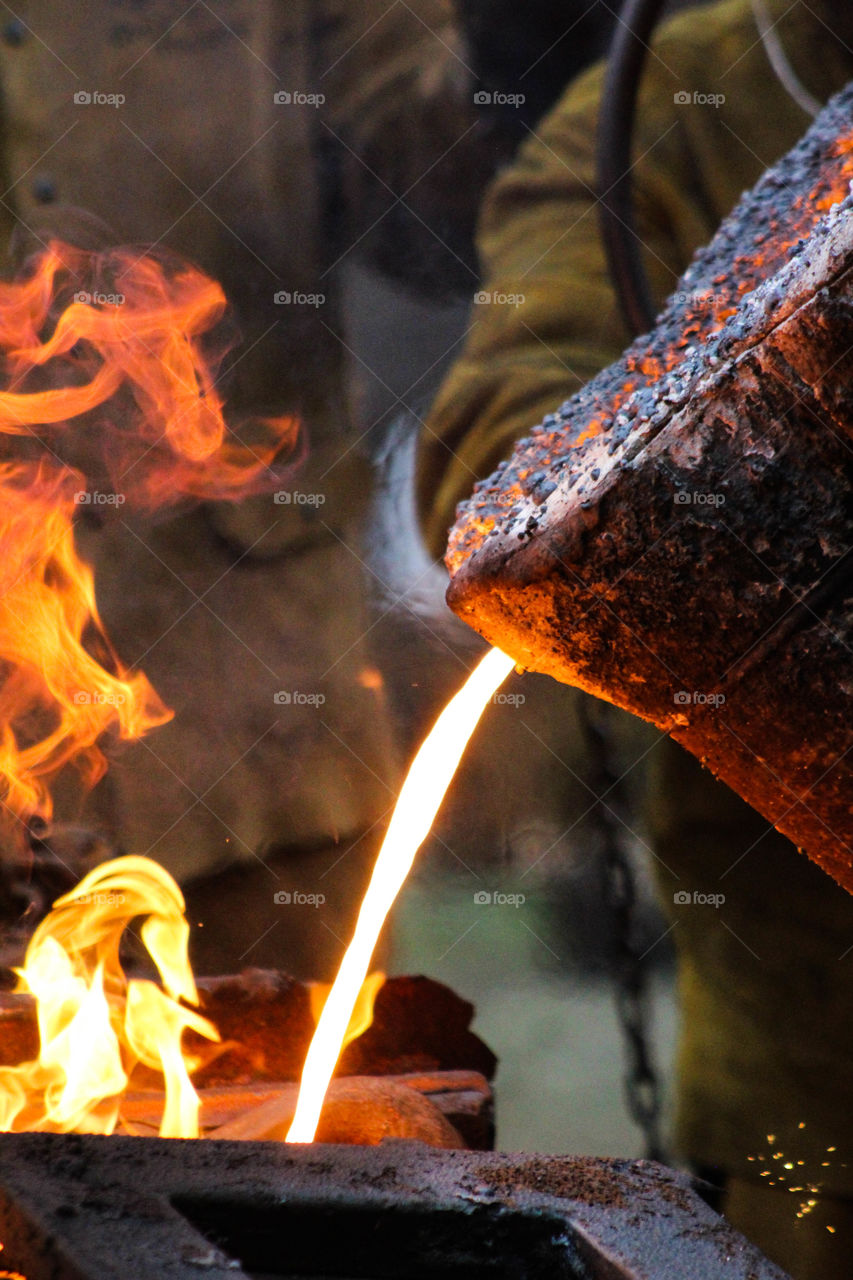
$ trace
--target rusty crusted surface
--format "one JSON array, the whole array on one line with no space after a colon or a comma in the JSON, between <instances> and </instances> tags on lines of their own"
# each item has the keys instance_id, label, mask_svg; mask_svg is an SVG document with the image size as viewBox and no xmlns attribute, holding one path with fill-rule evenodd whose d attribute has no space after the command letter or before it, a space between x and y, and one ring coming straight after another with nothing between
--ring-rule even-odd
<instances>
[{"instance_id":1,"label":"rusty crusted surface","mask_svg":"<svg viewBox=\"0 0 853 1280\"><path fill-rule=\"evenodd\" d=\"M486 1275L531 1280L784 1280L786 1276L701 1202L684 1177L653 1163L579 1158L433 1151L419 1143L393 1143L374 1148L187 1141L23 1134L0 1136L0 1233L6 1244L5 1258L33 1280L123 1280L132 1276L169 1280L201 1275L246 1280L241 1266L274 1274L389 1277L423 1280Z\"/></svg>"},{"instance_id":2,"label":"rusty crusted surface","mask_svg":"<svg viewBox=\"0 0 853 1280\"><path fill-rule=\"evenodd\" d=\"M847 195L853 170L853 86L833 100L800 144L761 179L690 266L652 332L539 426L460 510L449 548L450 604L460 616L526 666L577 685L657 724L683 743L849 889L853 890L853 752L851 645L853 641L853 500L853 359L853 198Z\"/></svg>"},{"instance_id":3,"label":"rusty crusted surface","mask_svg":"<svg viewBox=\"0 0 853 1280\"><path fill-rule=\"evenodd\" d=\"M620 360L602 372L518 444L513 454L491 477L477 484L472 498L461 504L448 546L448 567L454 576L482 548L493 558L487 539L492 538L504 546L506 537L529 539L536 531L527 527L531 516L547 520L553 492L577 489L579 498L588 498L599 481L589 455L616 459L637 449L637 430L655 430L676 402L682 401L705 365L748 336L757 319L753 305L741 312L742 301L793 258L809 257L806 241L827 211L847 197L853 173L853 85L833 99L800 143L762 178L725 221L708 247L699 251L664 308L652 333L637 339ZM763 301L781 314L793 311L794 300L783 295ZM597 439L601 448L584 451L581 445Z\"/></svg>"}]
</instances>

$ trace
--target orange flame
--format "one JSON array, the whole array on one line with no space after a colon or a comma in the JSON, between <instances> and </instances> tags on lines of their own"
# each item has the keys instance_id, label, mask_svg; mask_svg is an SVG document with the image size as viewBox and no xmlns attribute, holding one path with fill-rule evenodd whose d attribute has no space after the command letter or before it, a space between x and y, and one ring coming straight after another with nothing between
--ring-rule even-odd
<instances>
[{"instance_id":1,"label":"orange flame","mask_svg":"<svg viewBox=\"0 0 853 1280\"><path fill-rule=\"evenodd\" d=\"M123 737L133 737L168 719L168 713L142 674L128 675L111 653L98 621L92 573L75 552L72 519L74 506L69 477L46 464L0 464L0 537L4 553L0 567L0 661L5 673L0 689L0 795L13 813L51 813L47 783L70 759L76 759L88 783L93 784L103 771L103 758L96 744L104 730L116 722ZM84 648L84 634L94 628L102 650L116 674L112 674Z\"/></svg>"},{"instance_id":2,"label":"orange flame","mask_svg":"<svg viewBox=\"0 0 853 1280\"><path fill-rule=\"evenodd\" d=\"M270 485L269 467L284 444L293 445L297 428L292 418L264 419L241 425L244 433L259 439L242 442L226 427L223 402L216 388L217 359L200 342L222 317L227 302L220 285L186 262L169 263L123 248L95 254L53 241L37 259L28 279L0 284L0 350L10 388L0 393L0 434L36 436L51 450L74 419L98 409L97 433L86 423L88 438L96 437L97 451L85 459L100 464L128 502L148 509L192 496L208 499L237 497Z\"/></svg>"},{"instance_id":3,"label":"orange flame","mask_svg":"<svg viewBox=\"0 0 853 1280\"><path fill-rule=\"evenodd\" d=\"M444 709L417 753L404 782L362 903L353 936L345 953L306 1056L295 1113L286 1142L313 1142L325 1097L383 924L412 866L416 853L428 834L468 742L486 706L514 666L514 659L494 647L488 652Z\"/></svg>"},{"instance_id":4,"label":"orange flame","mask_svg":"<svg viewBox=\"0 0 853 1280\"><path fill-rule=\"evenodd\" d=\"M127 673L111 649L98 618L92 574L74 551L73 516L96 500L104 511L129 504L145 511L190 498L231 499L271 485L271 465L282 448L294 444L298 429L291 418L242 423L243 441L227 428L216 384L217 361L201 342L224 313L225 299L220 286L187 263L169 263L125 249L95 254L53 241L20 280L0 284L0 636L0 799L10 816L51 815L49 783L68 762L76 762L88 786L97 781L105 767L98 741L108 727L131 739L170 717L143 675Z\"/></svg>"},{"instance_id":5,"label":"orange flame","mask_svg":"<svg viewBox=\"0 0 853 1280\"><path fill-rule=\"evenodd\" d=\"M36 1000L40 1047L38 1060L0 1069L0 1131L35 1130L111 1133L116 1125L123 1090L137 1061L164 1073L165 1103L160 1132L163 1137L198 1137L198 1098L188 1075L194 1064L181 1051L182 1031L188 1026L211 1041L220 1039L212 1023L182 1003L197 1004L197 992L187 956L188 929L181 892L167 872L146 857L124 857L102 864L87 875L73 891L57 900L50 915L39 925L30 941L17 990L32 994ZM132 919L145 915L140 937L160 973L162 988L150 980L127 979L118 958L121 935Z\"/></svg>"}]
</instances>

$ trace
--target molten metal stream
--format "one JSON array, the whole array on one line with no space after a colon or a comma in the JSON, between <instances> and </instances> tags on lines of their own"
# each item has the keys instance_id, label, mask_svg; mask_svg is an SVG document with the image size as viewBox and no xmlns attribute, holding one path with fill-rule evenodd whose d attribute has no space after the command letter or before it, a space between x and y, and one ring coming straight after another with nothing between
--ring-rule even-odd
<instances>
[{"instance_id":1,"label":"molten metal stream","mask_svg":"<svg viewBox=\"0 0 853 1280\"><path fill-rule=\"evenodd\" d=\"M285 1141L312 1143L325 1097L355 1005L383 924L414 862L415 855L428 834L468 742L488 702L512 670L515 661L495 647L488 652L444 709L417 753L402 788L359 912L353 937L345 953L313 1037L304 1064L296 1110Z\"/></svg>"}]
</instances>

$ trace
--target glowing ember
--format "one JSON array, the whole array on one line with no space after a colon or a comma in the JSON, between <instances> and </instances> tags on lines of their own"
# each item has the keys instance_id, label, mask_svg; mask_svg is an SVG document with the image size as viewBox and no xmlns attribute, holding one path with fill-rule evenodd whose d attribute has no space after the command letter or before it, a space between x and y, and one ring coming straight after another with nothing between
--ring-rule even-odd
<instances>
[{"instance_id":1,"label":"glowing ember","mask_svg":"<svg viewBox=\"0 0 853 1280\"><path fill-rule=\"evenodd\" d=\"M17 989L32 994L36 999L40 1047L38 1060L0 1069L0 1130L41 1130L110 1133L116 1125L123 1090L137 1061L164 1074L165 1102L160 1132L163 1137L197 1137L199 1101L188 1075L195 1062L186 1062L180 1046L183 1030L188 1026L211 1041L220 1039L212 1023L180 1002L197 1003L197 992L187 956L188 928L181 891L165 870L145 857L123 857L100 865L82 880L72 892L57 900L51 913L37 928L29 945ZM140 937L159 971L163 988L148 980L127 979L119 961L119 939L131 920L145 915Z\"/></svg>"},{"instance_id":2,"label":"glowing ember","mask_svg":"<svg viewBox=\"0 0 853 1280\"><path fill-rule=\"evenodd\" d=\"M226 309L221 287L188 264L162 261L126 249L94 254L54 242L32 262L22 279L0 285L0 537L4 553L0 573L0 798L5 816L51 816L49 782L72 760L91 786L106 767L97 741L108 727L132 739L170 716L142 674L127 674L106 640L97 613L92 575L74 550L73 517L82 510L153 509L189 498L235 498L271 484L269 466L283 445L293 445L297 427L291 418L242 424L245 444L227 429L208 334Z\"/></svg>"},{"instance_id":3,"label":"glowing ember","mask_svg":"<svg viewBox=\"0 0 853 1280\"><path fill-rule=\"evenodd\" d=\"M305 1061L296 1111L286 1141L291 1142L313 1142L325 1095L383 924L410 870L418 850L428 834L466 746L488 702L514 667L514 660L495 647L488 652L445 708L417 753L402 788L364 898L353 935L320 1018Z\"/></svg>"},{"instance_id":4,"label":"glowing ember","mask_svg":"<svg viewBox=\"0 0 853 1280\"><path fill-rule=\"evenodd\" d=\"M19 1272L6 1269L0 1267L0 1280L27 1280L26 1276ZM5 1247L4 1243L0 1243L0 1254L4 1251Z\"/></svg>"}]
</instances>

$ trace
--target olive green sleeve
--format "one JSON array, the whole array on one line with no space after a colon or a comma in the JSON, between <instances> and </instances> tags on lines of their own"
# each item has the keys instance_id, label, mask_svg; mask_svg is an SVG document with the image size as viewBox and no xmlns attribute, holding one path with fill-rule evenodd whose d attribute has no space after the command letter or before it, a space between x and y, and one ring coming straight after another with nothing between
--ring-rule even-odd
<instances>
[{"instance_id":1,"label":"olive green sleeve","mask_svg":"<svg viewBox=\"0 0 853 1280\"><path fill-rule=\"evenodd\" d=\"M472 306L463 350L436 398L422 434L418 480L420 509L430 551L442 554L456 504L510 452L512 443L554 410L596 372L619 356L631 338L622 322L606 268L599 230L595 169L596 132L604 69L600 64L577 80L486 194L478 231L483 286ZM696 247L706 242L744 189L805 130L808 120L777 85L756 35L748 0L728 0L672 20L663 28L648 59L637 116L633 174L638 238L655 297L662 302L672 291ZM707 96L720 94L724 101L714 106Z\"/></svg>"}]
</instances>

